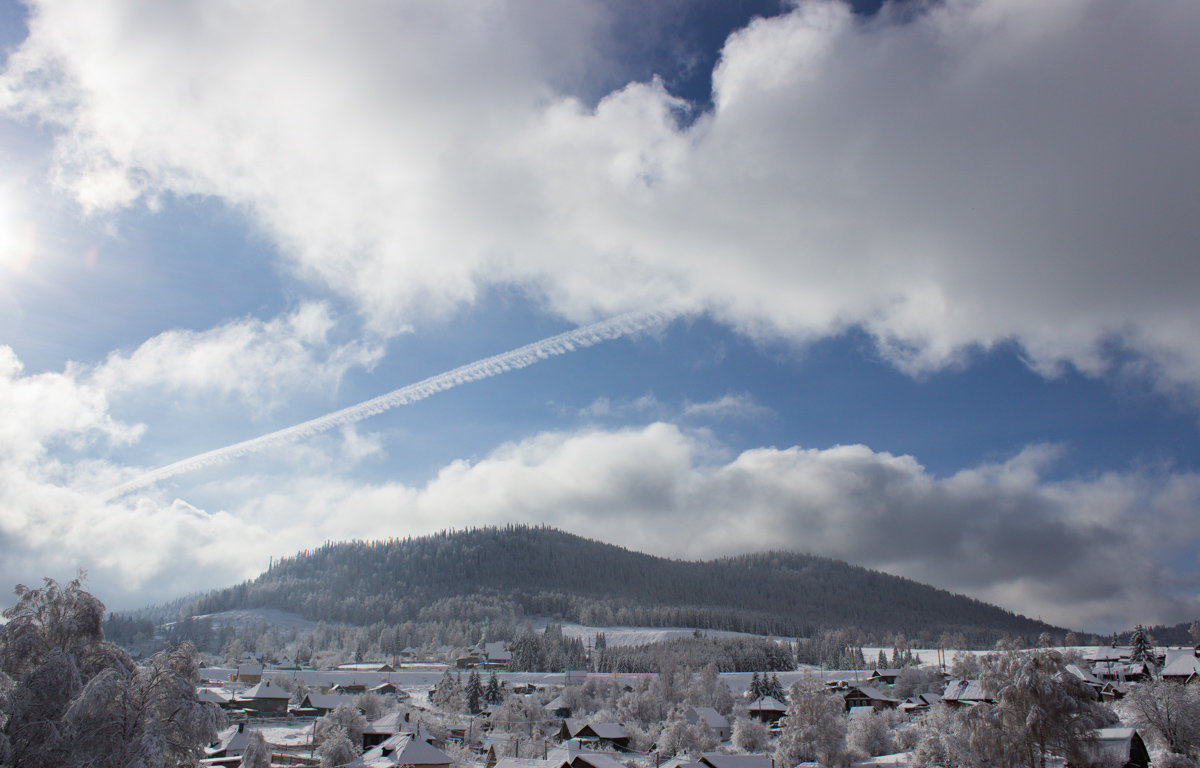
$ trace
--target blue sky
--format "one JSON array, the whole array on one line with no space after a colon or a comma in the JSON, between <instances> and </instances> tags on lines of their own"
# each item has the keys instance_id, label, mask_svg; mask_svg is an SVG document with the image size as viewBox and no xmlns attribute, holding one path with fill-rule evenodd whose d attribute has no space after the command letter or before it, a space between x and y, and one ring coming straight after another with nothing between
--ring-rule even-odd
<instances>
[{"instance_id":1,"label":"blue sky","mask_svg":"<svg viewBox=\"0 0 1200 768\"><path fill-rule=\"evenodd\" d=\"M848 560L976 596L1058 624L1101 631L1199 615L1200 393L1198 228L1188 206L1198 190L1200 106L1192 96L1200 15L1184 0L1131 10L1115 0L1046 4L983 0L922 4L606 2L416 2L386 8L298 3L286 19L235 4L45 1L0 4L0 421L0 579L12 583L88 570L91 586L116 609L243 580L277 557L332 539L413 535L469 525L540 522L647 552L689 558L786 547ZM328 413L467 363L624 312L668 311L671 321L464 385L329 432L108 496L152 469Z\"/></svg>"}]
</instances>

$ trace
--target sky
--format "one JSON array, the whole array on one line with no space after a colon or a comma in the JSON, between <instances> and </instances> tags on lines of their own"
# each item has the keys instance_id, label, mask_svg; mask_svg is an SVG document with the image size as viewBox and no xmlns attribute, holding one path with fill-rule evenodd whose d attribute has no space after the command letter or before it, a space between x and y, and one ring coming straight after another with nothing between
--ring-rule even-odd
<instances>
[{"instance_id":1,"label":"sky","mask_svg":"<svg viewBox=\"0 0 1200 768\"><path fill-rule=\"evenodd\" d=\"M410 0L404 3L0 0L0 585L86 574L90 590L123 611L252 578L276 558L332 540L407 536L481 525L544 524L644 552L687 559L786 548L829 556L973 596L1061 626L1103 632L1200 618L1200 219L1193 210L1200 195L1200 5L1191 0L910 0L906 2L623 0ZM226 448L432 378L441 390L233 456ZM547 347L538 341L616 318L609 332ZM447 378L438 375L533 343L531 353ZM155 470L213 450L220 459L152 475Z\"/></svg>"}]
</instances>

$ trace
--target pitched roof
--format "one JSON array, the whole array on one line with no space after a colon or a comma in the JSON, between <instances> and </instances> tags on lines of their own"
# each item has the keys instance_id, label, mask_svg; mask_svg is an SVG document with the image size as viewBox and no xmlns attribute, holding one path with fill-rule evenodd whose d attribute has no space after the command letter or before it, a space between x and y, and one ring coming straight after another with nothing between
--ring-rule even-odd
<instances>
[{"instance_id":1,"label":"pitched roof","mask_svg":"<svg viewBox=\"0 0 1200 768\"><path fill-rule=\"evenodd\" d=\"M702 755L700 761L711 768L772 768L772 760L768 754L747 754L733 755L716 752L707 752Z\"/></svg>"},{"instance_id":2,"label":"pitched roof","mask_svg":"<svg viewBox=\"0 0 1200 768\"><path fill-rule=\"evenodd\" d=\"M342 703L354 704L353 697L334 694L307 693L302 703L306 702L309 707L317 709L332 710Z\"/></svg>"},{"instance_id":3,"label":"pitched roof","mask_svg":"<svg viewBox=\"0 0 1200 768\"><path fill-rule=\"evenodd\" d=\"M453 762L450 757L427 742L415 739L410 734L398 734L389 738L366 752L357 760L347 764L348 768L388 768L392 766L409 766L448 765Z\"/></svg>"},{"instance_id":4,"label":"pitched roof","mask_svg":"<svg viewBox=\"0 0 1200 768\"><path fill-rule=\"evenodd\" d=\"M697 706L692 708L695 713L702 719L709 728L716 729L727 728L730 724L727 718L712 707Z\"/></svg>"},{"instance_id":5,"label":"pitched roof","mask_svg":"<svg viewBox=\"0 0 1200 768\"><path fill-rule=\"evenodd\" d=\"M549 751L546 760L548 765L554 768L563 768L563 766L571 766L575 768L586 766L593 768L625 768L624 765L611 756L607 754L563 746Z\"/></svg>"},{"instance_id":6,"label":"pitched roof","mask_svg":"<svg viewBox=\"0 0 1200 768\"><path fill-rule=\"evenodd\" d=\"M753 702L747 707L748 711L773 711L786 712L788 707L773 697L768 695L760 697Z\"/></svg>"},{"instance_id":7,"label":"pitched roof","mask_svg":"<svg viewBox=\"0 0 1200 768\"><path fill-rule=\"evenodd\" d=\"M979 680L970 680L956 679L949 682L942 696L942 701L953 702L975 702L992 701L991 697L984 689Z\"/></svg>"},{"instance_id":8,"label":"pitched roof","mask_svg":"<svg viewBox=\"0 0 1200 768\"><path fill-rule=\"evenodd\" d=\"M623 726L617 723L589 723L588 726L597 737L603 739L620 739L629 738L629 734Z\"/></svg>"},{"instance_id":9,"label":"pitched roof","mask_svg":"<svg viewBox=\"0 0 1200 768\"><path fill-rule=\"evenodd\" d=\"M290 693L281 687L272 685L269 681L262 681L246 691L241 698L246 699L290 699Z\"/></svg>"},{"instance_id":10,"label":"pitched roof","mask_svg":"<svg viewBox=\"0 0 1200 768\"><path fill-rule=\"evenodd\" d=\"M1193 655L1182 655L1173 659L1161 672L1161 677L1179 677L1186 678L1195 673L1200 673L1200 659Z\"/></svg>"},{"instance_id":11,"label":"pitched roof","mask_svg":"<svg viewBox=\"0 0 1200 768\"><path fill-rule=\"evenodd\" d=\"M872 700L878 701L897 702L900 700L893 697L888 696L874 686L858 685L860 686L853 686L851 690L857 690Z\"/></svg>"},{"instance_id":12,"label":"pitched roof","mask_svg":"<svg viewBox=\"0 0 1200 768\"><path fill-rule=\"evenodd\" d=\"M212 756L223 753L229 756L235 756L242 753L247 745L252 731L246 730L243 723L237 723L219 732L216 742L205 748L206 755Z\"/></svg>"}]
</instances>

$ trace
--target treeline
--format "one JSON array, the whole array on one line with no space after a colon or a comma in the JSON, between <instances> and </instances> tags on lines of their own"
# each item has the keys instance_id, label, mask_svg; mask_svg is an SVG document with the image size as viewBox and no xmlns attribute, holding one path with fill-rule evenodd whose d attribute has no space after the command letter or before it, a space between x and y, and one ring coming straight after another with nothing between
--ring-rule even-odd
<instances>
[{"instance_id":1,"label":"treeline","mask_svg":"<svg viewBox=\"0 0 1200 768\"><path fill-rule=\"evenodd\" d=\"M480 626L517 626L526 616L552 616L589 625L683 626L761 634L808 636L821 626L855 627L882 637L901 633L931 645L947 632L961 635L972 645L988 647L1004 636L1031 638L1056 628L969 598L835 560L794 553L776 552L697 562L658 558L546 528L512 526L443 533L417 538L331 543L280 561L256 579L198 598L188 610L195 615L241 608L272 607L319 620L364 625L461 621Z\"/></svg>"},{"instance_id":2,"label":"treeline","mask_svg":"<svg viewBox=\"0 0 1200 768\"><path fill-rule=\"evenodd\" d=\"M662 668L665 660L682 668L699 669L711 666L721 672L768 671L785 671L795 669L796 663L790 642L782 642L760 637L730 638L717 638L698 636L635 646L606 647L594 652L593 669L600 672L656 673Z\"/></svg>"}]
</instances>

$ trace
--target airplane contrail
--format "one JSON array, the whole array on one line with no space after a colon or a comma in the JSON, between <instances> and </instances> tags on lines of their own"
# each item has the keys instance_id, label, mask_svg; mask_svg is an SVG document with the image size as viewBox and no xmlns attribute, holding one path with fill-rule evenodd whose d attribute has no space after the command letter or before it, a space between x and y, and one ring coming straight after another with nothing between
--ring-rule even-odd
<instances>
[{"instance_id":1,"label":"airplane contrail","mask_svg":"<svg viewBox=\"0 0 1200 768\"><path fill-rule=\"evenodd\" d=\"M487 378L531 365L542 360L660 325L672 319L676 313L663 310L646 310L625 314L569 331L441 373L374 398L286 428L174 462L120 484L101 494L100 499L107 501L177 475L222 463L231 459L300 440L337 427L352 424L395 407L411 403L462 384Z\"/></svg>"}]
</instances>

